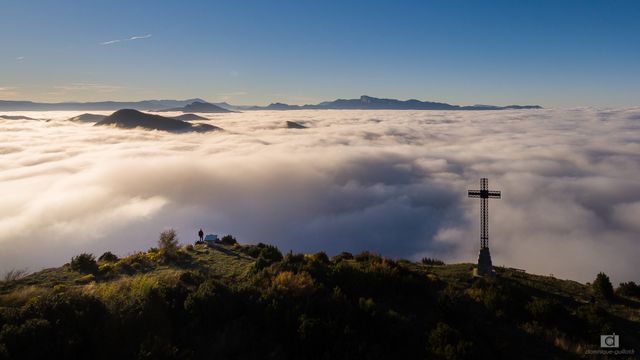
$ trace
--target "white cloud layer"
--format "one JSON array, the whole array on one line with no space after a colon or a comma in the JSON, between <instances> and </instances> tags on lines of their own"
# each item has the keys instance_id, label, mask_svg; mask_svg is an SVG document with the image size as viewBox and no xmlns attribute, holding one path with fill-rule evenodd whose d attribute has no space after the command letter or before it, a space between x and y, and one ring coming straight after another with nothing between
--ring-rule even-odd
<instances>
[{"instance_id":1,"label":"white cloud layer","mask_svg":"<svg viewBox=\"0 0 640 360\"><path fill-rule=\"evenodd\" d=\"M609 110L575 109L524 111L345 111L319 110L276 112L265 111L209 115L211 123L228 131L205 134L173 134L153 131L112 129L65 121L79 112L19 113L31 117L53 120L45 122L0 119L0 271L28 266L32 270L59 264L84 251L99 253L109 250L122 254L154 246L159 232L167 227L175 227L184 243L195 240L197 230L203 226L206 232L235 235L243 242L266 242L276 244L284 251L375 251L390 256L417 259L423 256L437 257L450 262L475 262L479 243L479 207L477 199L467 199L466 190L478 187L479 177L488 177L491 188L502 191L504 198L490 202L490 242L494 263L589 282L599 270L607 272L616 281L640 280L637 264L640 249L640 109ZM302 130L284 129L285 120L298 122L310 127Z\"/></svg>"}]
</instances>

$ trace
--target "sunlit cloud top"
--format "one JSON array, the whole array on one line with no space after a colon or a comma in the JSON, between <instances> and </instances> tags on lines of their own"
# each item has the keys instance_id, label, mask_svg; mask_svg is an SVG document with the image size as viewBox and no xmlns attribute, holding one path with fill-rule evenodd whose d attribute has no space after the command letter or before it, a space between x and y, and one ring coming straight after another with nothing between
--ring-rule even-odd
<instances>
[{"instance_id":1,"label":"sunlit cloud top","mask_svg":"<svg viewBox=\"0 0 640 360\"><path fill-rule=\"evenodd\" d=\"M84 250L98 254L108 250L123 254L152 247L160 230L175 226L184 244L194 241L199 227L209 233L234 234L243 242L269 242L284 250L313 252L368 251L415 260L434 256L448 262L476 262L479 243L479 203L467 197L467 190L476 188L480 177L488 177L492 188L502 191L502 199L489 204L493 264L522 268L532 272L589 282L597 272L604 271L616 281L638 280L640 196L640 108L622 110L432 111L360 111L338 110L262 111L210 115L204 122L221 127L226 131L204 134L176 134L154 131L117 129L67 121L80 112L10 113L49 121L0 119L0 199L0 273L14 267L38 270L41 266L58 265ZM286 120L306 125L306 129L286 129Z\"/></svg>"}]
</instances>

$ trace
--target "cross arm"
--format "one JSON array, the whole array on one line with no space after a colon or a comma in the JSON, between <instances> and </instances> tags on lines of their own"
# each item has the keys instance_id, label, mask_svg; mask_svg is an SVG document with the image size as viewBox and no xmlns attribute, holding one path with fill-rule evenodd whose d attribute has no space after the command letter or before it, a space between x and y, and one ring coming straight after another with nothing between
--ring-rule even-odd
<instances>
[{"instance_id":1,"label":"cross arm","mask_svg":"<svg viewBox=\"0 0 640 360\"><path fill-rule=\"evenodd\" d=\"M501 192L499 191L476 190L469 190L468 193L468 197L473 198L501 198Z\"/></svg>"},{"instance_id":2,"label":"cross arm","mask_svg":"<svg viewBox=\"0 0 640 360\"><path fill-rule=\"evenodd\" d=\"M481 191L479 190L469 190L468 193L468 197L473 198L480 198L481 196Z\"/></svg>"},{"instance_id":3,"label":"cross arm","mask_svg":"<svg viewBox=\"0 0 640 360\"><path fill-rule=\"evenodd\" d=\"M501 198L501 192L499 191L488 191L488 198Z\"/></svg>"}]
</instances>

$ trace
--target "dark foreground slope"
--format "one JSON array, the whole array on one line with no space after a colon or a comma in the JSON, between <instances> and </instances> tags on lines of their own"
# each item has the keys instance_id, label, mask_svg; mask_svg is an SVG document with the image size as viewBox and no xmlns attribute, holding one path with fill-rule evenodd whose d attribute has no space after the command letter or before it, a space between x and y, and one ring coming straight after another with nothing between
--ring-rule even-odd
<instances>
[{"instance_id":1,"label":"dark foreground slope","mask_svg":"<svg viewBox=\"0 0 640 360\"><path fill-rule=\"evenodd\" d=\"M437 359L566 359L579 358L586 350L599 348L600 335L614 332L620 335L621 348L639 348L639 302L629 298L618 299L611 303L598 299L591 303L590 287L574 282L527 274L511 269L498 268L498 278L492 281L471 277L471 264L432 266L402 260L396 261L368 253L353 256L347 253L329 258L323 253L281 255L276 248L264 245L242 246L241 245L195 245L173 251L154 249L121 259L105 256L96 264L89 259L44 271L0 285L0 358L25 359L59 358L134 359Z\"/></svg>"}]
</instances>

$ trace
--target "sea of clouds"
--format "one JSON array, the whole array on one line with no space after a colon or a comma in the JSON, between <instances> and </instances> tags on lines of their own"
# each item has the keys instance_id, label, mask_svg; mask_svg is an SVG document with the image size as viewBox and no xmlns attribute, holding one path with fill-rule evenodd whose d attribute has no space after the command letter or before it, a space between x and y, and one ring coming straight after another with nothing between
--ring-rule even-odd
<instances>
[{"instance_id":1,"label":"sea of clouds","mask_svg":"<svg viewBox=\"0 0 640 360\"><path fill-rule=\"evenodd\" d=\"M243 243L272 242L282 250L307 252L374 251L390 257L417 260L427 255L449 262L476 262L479 243L479 200L467 198L467 190L479 187L479 177L488 177L490 188L502 191L503 199L490 201L490 243L494 264L521 268L531 272L590 282L598 271L604 271L616 281L640 280L640 142L640 109L599 110L583 109L558 110L470 111L357 111L337 110L261 111L227 114L210 114L208 123L225 128L225 132L183 134L101 127L66 120L81 112L21 112L3 113L49 120L0 120L0 272L27 267L32 271L62 264L80 252L100 253L109 250L121 255L154 247L159 233L167 227L176 228L183 243L193 242L200 227L207 233L233 234ZM305 124L308 129L286 129L286 120Z\"/></svg>"}]
</instances>

